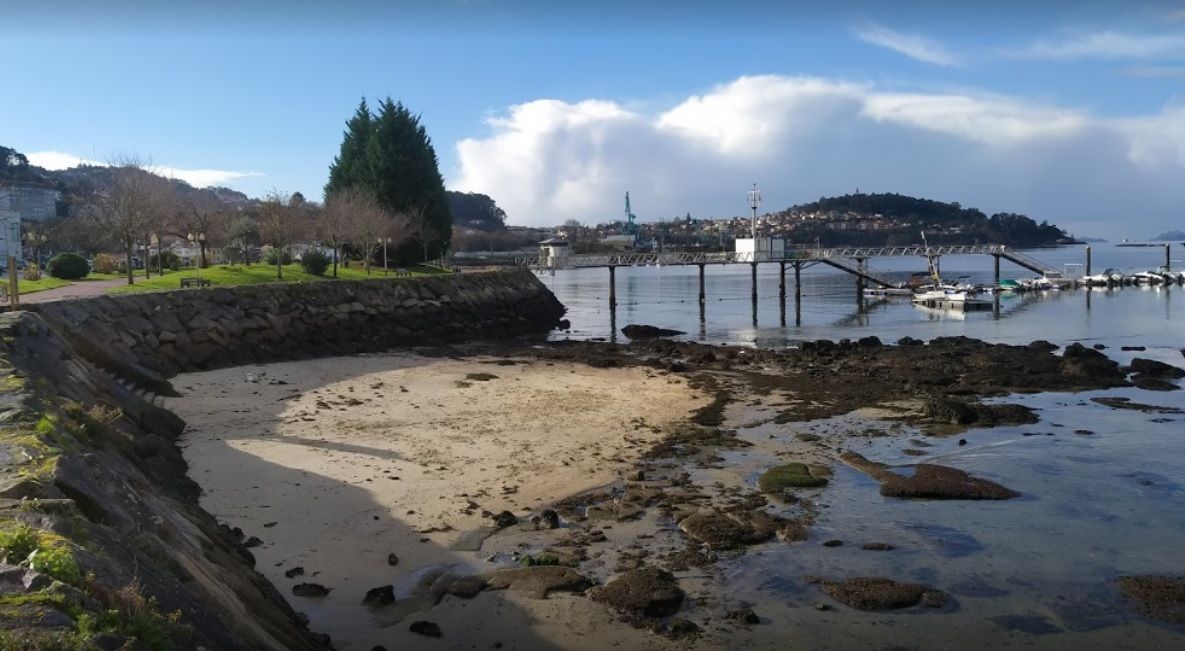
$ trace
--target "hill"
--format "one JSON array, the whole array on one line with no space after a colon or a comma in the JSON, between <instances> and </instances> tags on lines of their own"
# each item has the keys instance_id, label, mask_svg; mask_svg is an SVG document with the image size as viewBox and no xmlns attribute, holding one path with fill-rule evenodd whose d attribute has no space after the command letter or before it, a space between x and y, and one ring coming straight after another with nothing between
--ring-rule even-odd
<instances>
[{"instance_id":1,"label":"hill","mask_svg":"<svg viewBox=\"0 0 1185 651\"><path fill-rule=\"evenodd\" d=\"M1153 241L1185 241L1185 233L1177 230L1172 230L1161 234L1153 239Z\"/></svg>"},{"instance_id":2,"label":"hill","mask_svg":"<svg viewBox=\"0 0 1185 651\"><path fill-rule=\"evenodd\" d=\"M997 213L990 216L975 208L965 208L956 202L948 203L893 193L866 194L856 193L835 197L826 197L814 202L791 207L781 214L795 223L793 234L796 239L818 239L822 244L843 245L900 245L920 242L923 231L930 243L953 244L998 243L1019 247L1047 246L1074 241L1060 228L1044 221L1039 223L1025 215L1016 213Z\"/></svg>"}]
</instances>

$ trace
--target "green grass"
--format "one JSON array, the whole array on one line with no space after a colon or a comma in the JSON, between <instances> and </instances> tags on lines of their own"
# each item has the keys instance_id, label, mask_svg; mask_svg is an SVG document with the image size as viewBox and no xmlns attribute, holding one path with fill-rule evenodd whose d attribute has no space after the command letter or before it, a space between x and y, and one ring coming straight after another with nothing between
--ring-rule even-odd
<instances>
[{"instance_id":1,"label":"green grass","mask_svg":"<svg viewBox=\"0 0 1185 651\"><path fill-rule=\"evenodd\" d=\"M117 294L180 289L180 278L197 277L211 281L214 286L230 286L282 282L306 282L332 280L332 266L324 276L315 276L307 273L297 264L284 265L283 278L280 282L276 277L276 267L264 264L254 264L249 267L238 265L220 265L200 270L190 269L166 273L163 277L154 275L150 280L139 280L133 285L122 285L109 289L108 293ZM338 266L338 279L350 280L394 278L394 270L385 276L381 269L373 269L368 276L361 266L355 263L348 268ZM412 276L451 273L434 267L418 266L410 269Z\"/></svg>"}]
</instances>

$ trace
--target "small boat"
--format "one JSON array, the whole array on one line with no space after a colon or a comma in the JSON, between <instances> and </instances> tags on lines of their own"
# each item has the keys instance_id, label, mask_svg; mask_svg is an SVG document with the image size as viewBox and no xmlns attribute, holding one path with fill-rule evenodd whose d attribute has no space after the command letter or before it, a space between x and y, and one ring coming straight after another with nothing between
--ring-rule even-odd
<instances>
[{"instance_id":1,"label":"small boat","mask_svg":"<svg viewBox=\"0 0 1185 651\"><path fill-rule=\"evenodd\" d=\"M875 288L868 288L864 289L864 295L872 297L905 296L910 296L915 293L912 289L905 287L879 287Z\"/></svg>"},{"instance_id":2,"label":"small boat","mask_svg":"<svg viewBox=\"0 0 1185 651\"><path fill-rule=\"evenodd\" d=\"M1005 292L1012 291L1019 291L1023 289L1022 285L1018 281L1011 279L1001 279L998 284L998 289Z\"/></svg>"}]
</instances>

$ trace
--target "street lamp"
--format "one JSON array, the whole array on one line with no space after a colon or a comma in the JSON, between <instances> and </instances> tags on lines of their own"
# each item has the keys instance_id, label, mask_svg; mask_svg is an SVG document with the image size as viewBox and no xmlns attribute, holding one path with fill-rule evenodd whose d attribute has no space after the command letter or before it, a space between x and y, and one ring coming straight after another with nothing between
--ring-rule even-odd
<instances>
[{"instance_id":1,"label":"street lamp","mask_svg":"<svg viewBox=\"0 0 1185 651\"><path fill-rule=\"evenodd\" d=\"M204 233L200 232L196 234L191 232L187 237L188 241L192 244L197 244L199 248L199 257L195 266L197 270L197 277L200 281L201 256L201 252L206 241L206 237Z\"/></svg>"},{"instance_id":2,"label":"street lamp","mask_svg":"<svg viewBox=\"0 0 1185 651\"><path fill-rule=\"evenodd\" d=\"M387 246L391 241L391 237L379 237L378 242L383 246L383 259L384 275L387 275L388 271L387 254Z\"/></svg>"},{"instance_id":3,"label":"street lamp","mask_svg":"<svg viewBox=\"0 0 1185 651\"><path fill-rule=\"evenodd\" d=\"M158 262L158 275L163 276L163 263L162 242L157 233L152 233L149 244L157 246Z\"/></svg>"}]
</instances>

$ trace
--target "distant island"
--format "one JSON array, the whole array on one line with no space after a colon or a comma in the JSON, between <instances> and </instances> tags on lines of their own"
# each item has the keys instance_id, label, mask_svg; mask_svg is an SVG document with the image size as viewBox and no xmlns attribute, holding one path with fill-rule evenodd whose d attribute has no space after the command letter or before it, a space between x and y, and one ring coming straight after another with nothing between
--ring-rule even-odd
<instances>
[{"instance_id":1,"label":"distant island","mask_svg":"<svg viewBox=\"0 0 1185 651\"><path fill-rule=\"evenodd\" d=\"M1157 236L1157 237L1152 238L1152 241L1185 241L1185 232L1177 230L1171 230Z\"/></svg>"},{"instance_id":2,"label":"distant island","mask_svg":"<svg viewBox=\"0 0 1185 651\"><path fill-rule=\"evenodd\" d=\"M990 216L975 208L965 208L956 202L948 203L893 193L857 194L821 198L817 201L792 207L777 215L791 240L799 242L819 241L823 245L837 246L844 245L889 246L920 243L922 231L930 244L959 244L998 243L1018 247L1035 247L1079 243L1062 229L1045 221L1039 223L1025 215L1017 213L997 213Z\"/></svg>"}]
</instances>

